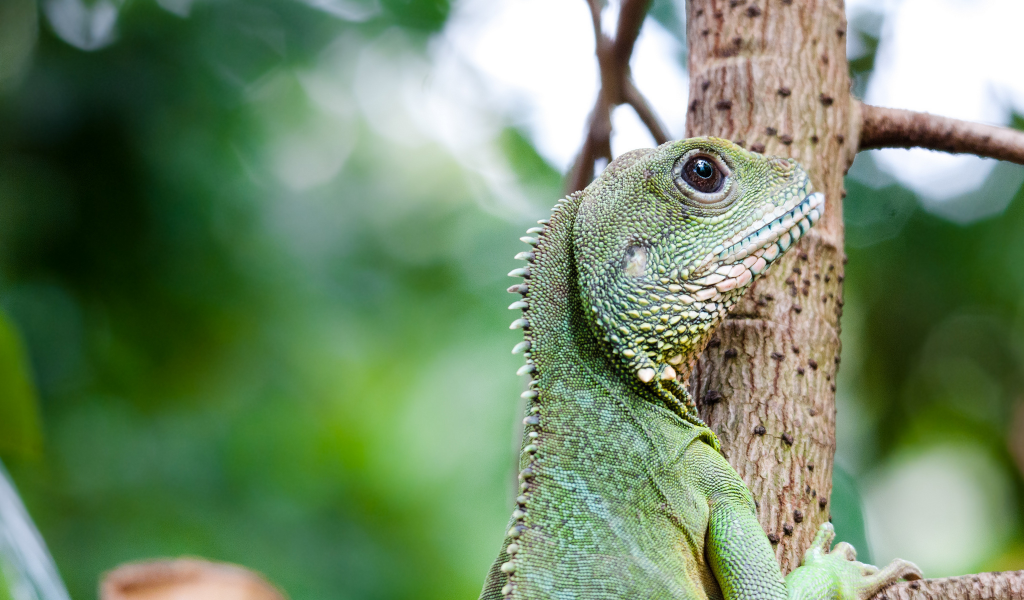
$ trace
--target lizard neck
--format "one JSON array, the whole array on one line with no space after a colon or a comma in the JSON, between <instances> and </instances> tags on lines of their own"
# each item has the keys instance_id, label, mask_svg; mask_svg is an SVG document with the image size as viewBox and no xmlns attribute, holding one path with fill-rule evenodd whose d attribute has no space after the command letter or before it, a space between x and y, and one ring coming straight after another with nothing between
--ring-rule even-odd
<instances>
[{"instance_id":1,"label":"lizard neck","mask_svg":"<svg viewBox=\"0 0 1024 600\"><path fill-rule=\"evenodd\" d=\"M616 576L620 569L654 571L665 575L667 589L677 597L690 597L674 586L689 586L683 574L697 575L690 581L699 581L705 564L701 557L704 531L690 530L672 515L680 513L670 506L680 497L682 482L669 474L690 442L714 437L712 433L669 409L654 387L645 385L611 358L603 341L596 338L584 312L573 253L573 229L580 200L578 194L560 202L536 244L528 271L524 300L524 329L528 348L526 372L534 376L525 395L528 399L517 504L495 575L501 579L501 598L546 597L583 576L610 586L630 586L639 579ZM696 549L696 554L670 551L666 539L672 547ZM645 591L622 587L621 598Z\"/></svg>"}]
</instances>

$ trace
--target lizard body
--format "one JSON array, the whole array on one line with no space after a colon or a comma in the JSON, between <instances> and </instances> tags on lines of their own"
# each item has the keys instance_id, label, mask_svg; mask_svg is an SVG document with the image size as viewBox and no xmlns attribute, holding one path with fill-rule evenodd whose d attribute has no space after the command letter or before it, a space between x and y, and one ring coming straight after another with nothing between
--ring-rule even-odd
<instances>
[{"instance_id":1,"label":"lizard body","mask_svg":"<svg viewBox=\"0 0 1024 600\"><path fill-rule=\"evenodd\" d=\"M622 155L585 190L560 201L550 217L523 239L535 248L519 255L528 265L509 274L526 278L509 290L524 295L509 308L524 310L511 327L525 329L525 339L514 351L526 351L527 363L519 372L531 375L519 478L520 492L500 553L487 577L480 600L699 599L862 598L899 577L917 575L916 566L900 561L881 571L854 561L852 547L841 543L831 552L832 529L825 524L801 567L784 580L768 540L757 520L752 496L719 451L717 436L702 423L683 383L712 332L747 286L818 220L824 196L813 192L807 175L794 161L752 154L723 139L694 138Z\"/></svg>"}]
</instances>

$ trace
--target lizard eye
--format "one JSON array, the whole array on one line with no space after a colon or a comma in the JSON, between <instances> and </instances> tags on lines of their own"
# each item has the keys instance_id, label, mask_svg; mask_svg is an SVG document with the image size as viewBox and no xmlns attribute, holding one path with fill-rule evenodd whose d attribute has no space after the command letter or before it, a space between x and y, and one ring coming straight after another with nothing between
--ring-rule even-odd
<instances>
[{"instance_id":1,"label":"lizard eye","mask_svg":"<svg viewBox=\"0 0 1024 600\"><path fill-rule=\"evenodd\" d=\"M715 163L705 157L697 156L686 161L681 170L681 176L687 185L699 192L708 194L718 192L723 186L724 178L722 173Z\"/></svg>"}]
</instances>

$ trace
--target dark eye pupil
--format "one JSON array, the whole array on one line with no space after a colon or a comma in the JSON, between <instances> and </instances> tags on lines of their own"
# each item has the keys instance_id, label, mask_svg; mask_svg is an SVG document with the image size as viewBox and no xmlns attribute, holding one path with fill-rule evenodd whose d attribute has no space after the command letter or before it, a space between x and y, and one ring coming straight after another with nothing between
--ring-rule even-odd
<instances>
[{"instance_id":1,"label":"dark eye pupil","mask_svg":"<svg viewBox=\"0 0 1024 600\"><path fill-rule=\"evenodd\" d=\"M723 176L720 170L715 163L704 157L693 157L686 162L682 170L682 177L689 186L698 191L704 193L713 193L719 191L723 184Z\"/></svg>"}]
</instances>

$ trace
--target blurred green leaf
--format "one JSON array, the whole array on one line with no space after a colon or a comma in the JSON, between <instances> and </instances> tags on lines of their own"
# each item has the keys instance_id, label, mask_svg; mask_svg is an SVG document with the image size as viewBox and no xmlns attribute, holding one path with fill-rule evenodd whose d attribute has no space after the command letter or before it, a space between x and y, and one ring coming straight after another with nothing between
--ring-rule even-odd
<instances>
[{"instance_id":1,"label":"blurred green leaf","mask_svg":"<svg viewBox=\"0 0 1024 600\"><path fill-rule=\"evenodd\" d=\"M38 408L37 393L31 380L25 352L20 338L15 329L4 313L0 312L0 451L25 456L37 455L41 449L42 437Z\"/></svg>"},{"instance_id":2,"label":"blurred green leaf","mask_svg":"<svg viewBox=\"0 0 1024 600\"><path fill-rule=\"evenodd\" d=\"M870 548L867 541L862 505L861 495L855 479L837 463L833 468L832 494L829 504L830 516L836 532L836 542L843 541L853 545L857 552L857 560L868 564L872 563Z\"/></svg>"},{"instance_id":3,"label":"blurred green leaf","mask_svg":"<svg viewBox=\"0 0 1024 600\"><path fill-rule=\"evenodd\" d=\"M383 4L392 14L399 24L405 27L427 31L438 31L444 24L450 11L450 0L383 0Z\"/></svg>"}]
</instances>

